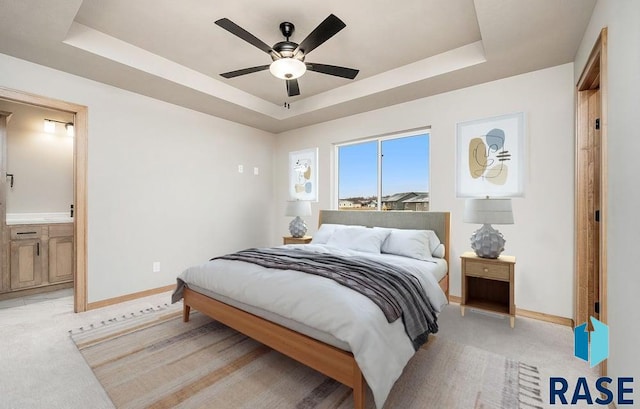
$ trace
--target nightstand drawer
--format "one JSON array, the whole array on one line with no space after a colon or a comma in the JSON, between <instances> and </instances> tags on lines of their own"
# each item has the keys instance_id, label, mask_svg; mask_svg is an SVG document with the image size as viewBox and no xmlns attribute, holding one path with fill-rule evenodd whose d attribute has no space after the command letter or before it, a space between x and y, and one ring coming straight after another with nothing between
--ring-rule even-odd
<instances>
[{"instance_id":1,"label":"nightstand drawer","mask_svg":"<svg viewBox=\"0 0 640 409\"><path fill-rule=\"evenodd\" d=\"M311 242L312 238L311 236L307 236L301 237L298 238L289 236L285 236L284 238L283 236L283 244L287 245L288 244L308 244Z\"/></svg>"},{"instance_id":2,"label":"nightstand drawer","mask_svg":"<svg viewBox=\"0 0 640 409\"><path fill-rule=\"evenodd\" d=\"M467 260L465 274L468 276L473 276L477 277L494 279L498 280L509 281L509 273L510 269L508 264L496 264L472 260Z\"/></svg>"}]
</instances>

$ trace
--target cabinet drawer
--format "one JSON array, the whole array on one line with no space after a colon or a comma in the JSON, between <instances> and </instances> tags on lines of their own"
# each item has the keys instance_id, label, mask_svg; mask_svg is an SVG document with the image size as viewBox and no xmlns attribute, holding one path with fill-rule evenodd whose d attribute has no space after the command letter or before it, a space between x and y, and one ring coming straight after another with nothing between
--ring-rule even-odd
<instances>
[{"instance_id":1,"label":"cabinet drawer","mask_svg":"<svg viewBox=\"0 0 640 409\"><path fill-rule=\"evenodd\" d=\"M60 237L66 237L73 236L73 224L69 223L63 224L53 224L49 225L49 238Z\"/></svg>"},{"instance_id":2,"label":"cabinet drawer","mask_svg":"<svg viewBox=\"0 0 640 409\"><path fill-rule=\"evenodd\" d=\"M15 240L30 239L39 238L42 234L42 226L17 226L10 228L10 236L11 240Z\"/></svg>"},{"instance_id":3,"label":"cabinet drawer","mask_svg":"<svg viewBox=\"0 0 640 409\"><path fill-rule=\"evenodd\" d=\"M510 269L508 264L496 264L477 261L466 260L465 275L499 280L509 281L509 271Z\"/></svg>"}]
</instances>

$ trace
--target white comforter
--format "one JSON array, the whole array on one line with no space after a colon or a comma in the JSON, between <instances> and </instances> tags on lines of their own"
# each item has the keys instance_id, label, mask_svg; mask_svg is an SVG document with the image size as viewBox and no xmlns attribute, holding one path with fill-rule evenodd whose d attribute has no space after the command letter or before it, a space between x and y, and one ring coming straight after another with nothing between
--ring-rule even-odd
<instances>
[{"instance_id":1,"label":"white comforter","mask_svg":"<svg viewBox=\"0 0 640 409\"><path fill-rule=\"evenodd\" d=\"M368 298L329 279L292 270L273 270L243 262L227 260L215 260L186 270L178 277L185 282L231 298L246 304L269 311L331 335L348 344L373 394L377 409L382 407L392 387L415 352L406 333L401 318L389 324L381 310ZM303 250L363 256L390 261L397 265L403 265L419 278L434 308L439 312L447 302L446 297L435 278L428 270L434 263L387 255L376 255L314 244L302 246ZM289 245L296 248L301 245Z\"/></svg>"}]
</instances>

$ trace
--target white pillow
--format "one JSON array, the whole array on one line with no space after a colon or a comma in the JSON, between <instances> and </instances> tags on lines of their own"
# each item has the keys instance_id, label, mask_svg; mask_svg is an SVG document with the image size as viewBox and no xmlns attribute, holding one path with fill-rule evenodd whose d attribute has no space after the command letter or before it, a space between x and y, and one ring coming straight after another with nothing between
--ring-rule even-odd
<instances>
[{"instance_id":1,"label":"white pillow","mask_svg":"<svg viewBox=\"0 0 640 409\"><path fill-rule=\"evenodd\" d=\"M444 244L440 243L432 253L433 256L439 258L444 258L445 256L445 249Z\"/></svg>"},{"instance_id":2,"label":"white pillow","mask_svg":"<svg viewBox=\"0 0 640 409\"><path fill-rule=\"evenodd\" d=\"M429 238L429 246L431 254L435 257L443 258L444 256L444 245L442 245L439 239L435 232L431 230L426 230L427 233ZM441 252L442 256L436 254L440 254ZM438 248L442 246L441 249Z\"/></svg>"},{"instance_id":3,"label":"white pillow","mask_svg":"<svg viewBox=\"0 0 640 409\"><path fill-rule=\"evenodd\" d=\"M382 253L392 254L422 260L427 260L431 258L431 254L429 240L429 235L426 230L396 229L386 229L382 228L379 230L389 230L390 233L384 242L381 248Z\"/></svg>"},{"instance_id":4,"label":"white pillow","mask_svg":"<svg viewBox=\"0 0 640 409\"><path fill-rule=\"evenodd\" d=\"M351 227L353 227L349 225L335 224L322 224L313 236L311 243L316 244L326 244L331 236L337 229L341 229Z\"/></svg>"},{"instance_id":5,"label":"white pillow","mask_svg":"<svg viewBox=\"0 0 640 409\"><path fill-rule=\"evenodd\" d=\"M379 254L381 249L382 244L389 234L389 229L374 229L363 227L347 227L335 230L326 244L330 246L346 249Z\"/></svg>"},{"instance_id":6,"label":"white pillow","mask_svg":"<svg viewBox=\"0 0 640 409\"><path fill-rule=\"evenodd\" d=\"M428 260L432 257L444 258L444 247L433 230L394 229L378 228L382 230L387 230L391 231L381 248L382 253L393 254L423 260Z\"/></svg>"},{"instance_id":7,"label":"white pillow","mask_svg":"<svg viewBox=\"0 0 640 409\"><path fill-rule=\"evenodd\" d=\"M326 244L329 239L333 233L336 229L338 225L334 224L322 224L313 236L311 242L313 244Z\"/></svg>"}]
</instances>

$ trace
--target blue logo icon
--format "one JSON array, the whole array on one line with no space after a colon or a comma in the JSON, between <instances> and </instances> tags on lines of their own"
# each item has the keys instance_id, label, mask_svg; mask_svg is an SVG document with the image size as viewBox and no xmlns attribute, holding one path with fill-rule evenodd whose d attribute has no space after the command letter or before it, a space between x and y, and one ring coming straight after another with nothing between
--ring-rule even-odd
<instances>
[{"instance_id":1,"label":"blue logo icon","mask_svg":"<svg viewBox=\"0 0 640 409\"><path fill-rule=\"evenodd\" d=\"M574 328L574 356L590 363L591 368L608 358L609 354L609 327L592 316L590 318L594 330L590 332L586 329L587 324L586 322Z\"/></svg>"}]
</instances>

